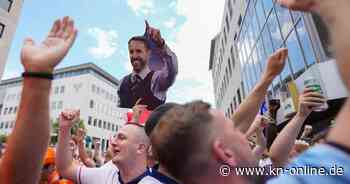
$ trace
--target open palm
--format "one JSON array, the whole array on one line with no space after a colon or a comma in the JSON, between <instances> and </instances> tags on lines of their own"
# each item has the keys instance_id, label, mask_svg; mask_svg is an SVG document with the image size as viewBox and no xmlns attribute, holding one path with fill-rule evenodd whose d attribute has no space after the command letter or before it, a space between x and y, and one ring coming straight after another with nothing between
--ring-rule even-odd
<instances>
[{"instance_id":1,"label":"open palm","mask_svg":"<svg viewBox=\"0 0 350 184\"><path fill-rule=\"evenodd\" d=\"M74 27L74 22L68 17L64 17L63 20L56 20L53 26L46 39L41 43L37 45L34 42L30 37L24 41L24 45L21 52L21 60L24 67L26 71L39 72L52 72L54 68L66 55L73 44L77 34L77 31Z\"/></svg>"}]
</instances>

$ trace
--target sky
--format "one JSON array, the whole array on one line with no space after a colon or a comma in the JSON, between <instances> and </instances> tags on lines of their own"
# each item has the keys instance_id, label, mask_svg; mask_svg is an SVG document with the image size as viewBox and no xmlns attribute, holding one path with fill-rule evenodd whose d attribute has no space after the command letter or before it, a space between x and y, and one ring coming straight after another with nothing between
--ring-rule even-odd
<instances>
[{"instance_id":1,"label":"sky","mask_svg":"<svg viewBox=\"0 0 350 184\"><path fill-rule=\"evenodd\" d=\"M32 37L36 42L43 41L55 20L64 16L69 16L73 18L79 31L76 41L70 52L57 68L59 68L91 62L97 65L118 79L131 72L131 66L128 55L127 42L131 36L144 34L144 19L148 20L151 26L159 28L168 45L177 54L179 65L179 72L175 84L169 89L167 101L182 103L199 99L209 102L214 106L214 95L211 74L209 70L210 42L220 30L225 0L151 0L57 0L53 1L32 0L24 2L21 15L14 39L12 43L4 74L2 79L6 79L19 76L23 70L19 57L23 41L27 37Z\"/></svg>"}]
</instances>

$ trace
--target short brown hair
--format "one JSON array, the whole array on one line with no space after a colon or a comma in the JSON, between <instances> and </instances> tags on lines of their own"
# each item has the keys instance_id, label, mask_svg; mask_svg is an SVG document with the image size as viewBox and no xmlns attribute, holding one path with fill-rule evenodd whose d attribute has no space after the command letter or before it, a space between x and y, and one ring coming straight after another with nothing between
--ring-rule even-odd
<instances>
[{"instance_id":1,"label":"short brown hair","mask_svg":"<svg viewBox=\"0 0 350 184\"><path fill-rule=\"evenodd\" d=\"M195 101L187 104L176 106L169 110L160 120L160 121L151 135L151 140L152 148L157 159L162 166L166 168L169 173L174 177L180 180L187 180L186 176L193 177L200 174L203 174L205 169L208 168L208 164L210 149L209 141L206 141L210 135L210 125L213 118L210 112L210 104L200 101Z\"/></svg>"},{"instance_id":2,"label":"short brown hair","mask_svg":"<svg viewBox=\"0 0 350 184\"><path fill-rule=\"evenodd\" d=\"M133 36L133 37L129 39L128 44L129 46L132 40L133 41L138 41L143 42L146 48L149 49L150 49L150 46L149 46L147 38L143 36Z\"/></svg>"}]
</instances>

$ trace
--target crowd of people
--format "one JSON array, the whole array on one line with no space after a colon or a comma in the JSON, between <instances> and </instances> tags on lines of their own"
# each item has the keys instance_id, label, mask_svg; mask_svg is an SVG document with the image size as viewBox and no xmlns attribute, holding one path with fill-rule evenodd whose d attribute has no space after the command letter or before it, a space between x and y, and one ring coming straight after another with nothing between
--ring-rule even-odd
<instances>
[{"instance_id":1,"label":"crowd of people","mask_svg":"<svg viewBox=\"0 0 350 184\"><path fill-rule=\"evenodd\" d=\"M79 121L80 113L79 109L66 110L60 113L59 122L58 144L54 147L49 147L49 95L51 87L53 69L65 56L73 44L77 34L73 20L65 16L62 20L57 20L45 40L39 44L30 39L26 39L21 54L21 60L25 70L23 74L23 92L15 127L6 144L1 146L0 169L0 183L10 184L15 183L61 183L94 184L100 183L137 184L185 184L262 183L350 183L350 145L348 133L350 129L350 101L346 102L337 116L335 126L311 137L312 127L303 124L312 111L325 103L326 99L319 93L306 87L300 96L297 113L279 133L269 147L263 132L266 127L270 126L270 119L257 114L272 82L283 70L289 50L283 48L278 50L268 58L266 67L260 80L230 119L204 101L199 100L182 104L170 103L158 104L149 115L145 123L140 123L141 114L148 109L146 104L139 105L140 100L134 98L133 117L110 139L108 149L105 153L101 153L99 142L94 142L94 151L86 149L84 141L85 129L79 129L73 136L70 129ZM292 10L318 13L328 25L336 51L338 69L346 87L350 90L350 64L346 62L350 57L348 52L350 45L349 26L346 15L350 7L349 0L276 0L280 5ZM129 48L140 53L148 49L146 40L134 36L129 43ZM313 169L324 170L313 174L307 173L292 173L293 168ZM265 168L264 174L257 172L234 172L241 168ZM144 56L133 65L142 68L140 60L145 60ZM282 172L271 172L276 168L283 168ZM158 36L157 41L164 46L164 41ZM333 172L336 165L337 175Z\"/></svg>"}]
</instances>

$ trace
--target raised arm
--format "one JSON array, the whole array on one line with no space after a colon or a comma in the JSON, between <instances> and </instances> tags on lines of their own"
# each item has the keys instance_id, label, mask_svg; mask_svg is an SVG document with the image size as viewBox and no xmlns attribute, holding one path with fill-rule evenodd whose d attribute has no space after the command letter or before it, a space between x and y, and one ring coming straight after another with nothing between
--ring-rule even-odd
<instances>
[{"instance_id":1,"label":"raised arm","mask_svg":"<svg viewBox=\"0 0 350 184\"><path fill-rule=\"evenodd\" d=\"M78 147L79 157L84 164L85 166L90 167L96 167L96 165L94 161L89 157L86 151L84 143L85 134L86 134L84 129L80 128L77 131L77 135L75 136L73 136L73 138L76 143Z\"/></svg>"},{"instance_id":2,"label":"raised arm","mask_svg":"<svg viewBox=\"0 0 350 184\"><path fill-rule=\"evenodd\" d=\"M13 183L29 184L38 183L40 172L42 168L43 158L47 148L50 136L49 131L49 97L51 85L51 80L42 78L26 76L23 80L23 87L21 100L19 105L19 109L14 129L8 141L8 146L6 152L3 157L0 167L0 183L12 184ZM36 72L47 75L52 73L55 67L65 56L73 44L77 33L72 20L66 17L62 20L57 20L54 24L46 39L41 44L35 44L33 40L29 38L25 40L21 53L21 61L26 72Z\"/></svg>"},{"instance_id":3,"label":"raised arm","mask_svg":"<svg viewBox=\"0 0 350 184\"><path fill-rule=\"evenodd\" d=\"M311 112L313 108L321 106L324 104L325 100L318 92L314 92L310 89L306 89L300 97L299 100L299 109L297 113L294 117L282 130L278 135L274 141L270 149L270 156L273 163L275 167L281 167L285 165L288 161L288 156L293 147L299 133L302 127L304 122Z\"/></svg>"},{"instance_id":4,"label":"raised arm","mask_svg":"<svg viewBox=\"0 0 350 184\"><path fill-rule=\"evenodd\" d=\"M328 25L332 38L333 45L335 46L338 69L345 84L348 90L350 89L350 79L349 75L350 69L350 34L349 36L350 29L350 25L348 21L350 6L350 1L346 0L277 0L281 5L290 9L310 12L311 11L319 14ZM327 139L329 141L337 144L350 150L349 132L350 128L349 118L350 120L350 102L348 99L347 101L338 115L336 121L336 126L331 130Z\"/></svg>"},{"instance_id":5,"label":"raised arm","mask_svg":"<svg viewBox=\"0 0 350 184\"><path fill-rule=\"evenodd\" d=\"M165 91L166 90L174 83L176 76L178 72L178 63L176 54L172 51L170 49L162 37L159 29L154 28L148 26L148 30L151 37L161 48L161 52L160 52L162 59L164 63L164 67L159 71L158 72L158 76L155 80L159 83L159 87L161 91Z\"/></svg>"},{"instance_id":6,"label":"raised arm","mask_svg":"<svg viewBox=\"0 0 350 184\"><path fill-rule=\"evenodd\" d=\"M265 137L263 133L263 129L258 129L256 132L256 145L253 149L252 152L256 159L261 159L264 152L267 147L267 142Z\"/></svg>"},{"instance_id":7,"label":"raised arm","mask_svg":"<svg viewBox=\"0 0 350 184\"><path fill-rule=\"evenodd\" d=\"M277 76L281 73L283 69L285 64L285 60L288 55L288 49L278 49L274 54L269 57L266 68L263 74L261 80L257 84L249 95L239 106L236 112L233 114L232 119L235 124L235 127L239 128L244 134L247 131L253 121L259 110L260 106L264 99L267 92L268 88L276 76Z\"/></svg>"},{"instance_id":8,"label":"raised arm","mask_svg":"<svg viewBox=\"0 0 350 184\"><path fill-rule=\"evenodd\" d=\"M77 182L77 178L76 178L79 166L73 161L72 151L71 153L70 149L70 145L69 143L71 139L70 131L74 123L78 122L80 113L79 110L66 110L60 114L59 121L59 127L58 144L56 152L57 153L56 160L56 164L58 171L61 175L63 177L70 180Z\"/></svg>"},{"instance_id":9,"label":"raised arm","mask_svg":"<svg viewBox=\"0 0 350 184\"><path fill-rule=\"evenodd\" d=\"M252 135L255 133L256 135L256 145L253 149L252 152L255 157L255 158L260 159L265 150L266 149L267 143L266 139L263 133L264 127L268 126L267 125L267 122L264 121L266 120L261 117L263 116L258 115L255 119L251 126L249 128L245 135L247 139Z\"/></svg>"},{"instance_id":10,"label":"raised arm","mask_svg":"<svg viewBox=\"0 0 350 184\"><path fill-rule=\"evenodd\" d=\"M100 141L95 141L94 144L94 153L93 157L96 162L96 166L98 167L103 165L103 160L102 156L101 151L100 152L101 146Z\"/></svg>"}]
</instances>

